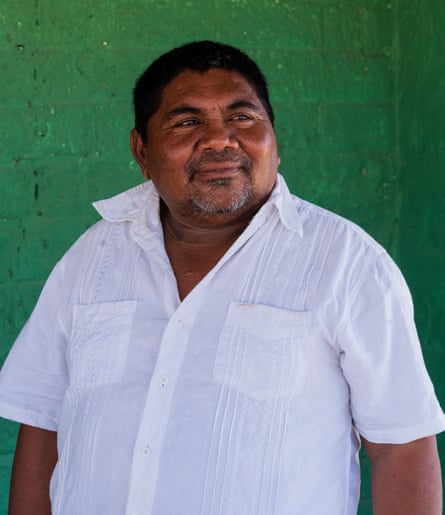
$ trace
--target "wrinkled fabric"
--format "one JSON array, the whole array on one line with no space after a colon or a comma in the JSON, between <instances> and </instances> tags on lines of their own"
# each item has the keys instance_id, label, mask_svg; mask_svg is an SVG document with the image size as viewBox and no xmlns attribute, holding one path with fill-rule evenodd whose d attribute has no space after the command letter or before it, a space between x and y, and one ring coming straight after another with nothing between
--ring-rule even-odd
<instances>
[{"instance_id":1,"label":"wrinkled fabric","mask_svg":"<svg viewBox=\"0 0 445 515\"><path fill-rule=\"evenodd\" d=\"M87 231L57 264L45 286L35 310L16 341L0 375L0 414L19 422L57 431L59 458L51 483L52 512L57 515L290 515L355 515L359 497L358 435L379 443L403 443L444 430L445 421L424 365L413 319L411 298L401 274L386 252L356 225L290 194L282 177L268 201L221 260L181 303L175 280L164 246L157 193L150 181L95 206L104 219Z\"/></svg>"}]
</instances>

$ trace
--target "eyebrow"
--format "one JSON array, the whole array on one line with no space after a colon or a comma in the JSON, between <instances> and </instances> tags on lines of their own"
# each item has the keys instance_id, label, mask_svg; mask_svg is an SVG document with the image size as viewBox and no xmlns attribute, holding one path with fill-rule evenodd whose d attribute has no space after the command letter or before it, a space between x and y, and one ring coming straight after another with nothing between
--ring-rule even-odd
<instances>
[{"instance_id":1,"label":"eyebrow","mask_svg":"<svg viewBox=\"0 0 445 515\"><path fill-rule=\"evenodd\" d=\"M184 104L178 106L167 112L164 117L164 121L169 121L176 117L185 114L190 114L197 115L202 114L203 110L197 107L191 106L193 105ZM261 111L261 107L254 103L247 100L236 100L228 105L227 108L229 110L235 110L241 108L245 108L250 109L257 112Z\"/></svg>"},{"instance_id":2,"label":"eyebrow","mask_svg":"<svg viewBox=\"0 0 445 515\"><path fill-rule=\"evenodd\" d=\"M261 110L260 106L252 102L245 100L238 100L228 105L228 110L233 110L241 108L245 108L253 110L257 112Z\"/></svg>"},{"instance_id":3,"label":"eyebrow","mask_svg":"<svg viewBox=\"0 0 445 515\"><path fill-rule=\"evenodd\" d=\"M167 112L163 120L168 121L172 119L177 116L185 114L197 114L195 115L202 113L202 110L196 107L195 107L185 104L186 105L181 105Z\"/></svg>"}]
</instances>

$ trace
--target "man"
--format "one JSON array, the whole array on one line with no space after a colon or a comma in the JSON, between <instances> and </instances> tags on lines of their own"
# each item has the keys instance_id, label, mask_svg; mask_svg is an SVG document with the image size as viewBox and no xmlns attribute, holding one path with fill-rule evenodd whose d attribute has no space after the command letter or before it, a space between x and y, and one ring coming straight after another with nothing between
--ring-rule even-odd
<instances>
[{"instance_id":1,"label":"man","mask_svg":"<svg viewBox=\"0 0 445 515\"><path fill-rule=\"evenodd\" d=\"M0 413L21 422L11 487L11 514L268 515L349 515L356 514L359 490L358 449L362 442L372 462L374 512L378 515L439 515L441 511L441 478L434 434L445 429L445 420L424 367L414 325L410 297L399 271L382 248L353 224L291 195L278 172L279 159L266 83L256 64L235 48L211 42L197 42L173 50L156 60L138 80L134 93L136 123L131 135L131 148L147 182L127 192L95 205L103 219L80 238L53 270L35 310L9 355L0 378ZM51 509L47 492L51 476Z\"/></svg>"}]
</instances>

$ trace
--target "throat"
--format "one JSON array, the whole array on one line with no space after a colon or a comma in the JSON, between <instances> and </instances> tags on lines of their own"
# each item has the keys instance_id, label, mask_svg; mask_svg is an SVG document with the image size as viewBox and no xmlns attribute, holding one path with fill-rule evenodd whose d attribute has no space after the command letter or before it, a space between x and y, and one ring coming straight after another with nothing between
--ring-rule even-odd
<instances>
[{"instance_id":1,"label":"throat","mask_svg":"<svg viewBox=\"0 0 445 515\"><path fill-rule=\"evenodd\" d=\"M209 242L205 240L195 243L188 243L177 238L167 223L164 223L164 238L166 251L176 278L179 296L182 301L188 294L214 267L235 241L238 235L233 235L228 239L224 241L214 242Z\"/></svg>"}]
</instances>

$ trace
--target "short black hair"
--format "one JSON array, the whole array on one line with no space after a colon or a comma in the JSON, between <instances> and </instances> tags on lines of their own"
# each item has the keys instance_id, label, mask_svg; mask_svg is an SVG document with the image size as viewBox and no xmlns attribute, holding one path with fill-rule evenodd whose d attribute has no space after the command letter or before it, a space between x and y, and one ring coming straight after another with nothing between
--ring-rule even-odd
<instances>
[{"instance_id":1,"label":"short black hair","mask_svg":"<svg viewBox=\"0 0 445 515\"><path fill-rule=\"evenodd\" d=\"M235 47L217 42L207 40L188 43L173 49L157 58L144 72L137 81L133 93L133 97L135 117L135 127L144 142L146 139L146 129L149 118L156 112L160 105L164 88L186 68L194 71L205 72L212 68L220 68L236 72L243 76L254 89L265 109L273 126L274 124L274 113L270 103L266 79L256 63L242 51Z\"/></svg>"}]
</instances>

